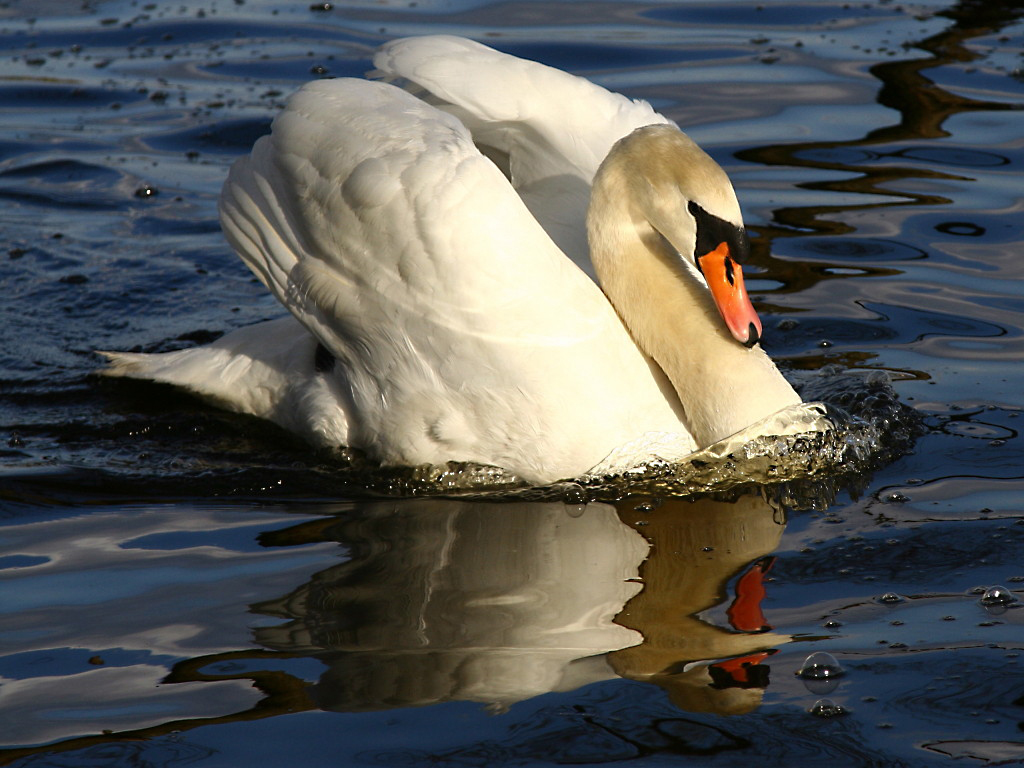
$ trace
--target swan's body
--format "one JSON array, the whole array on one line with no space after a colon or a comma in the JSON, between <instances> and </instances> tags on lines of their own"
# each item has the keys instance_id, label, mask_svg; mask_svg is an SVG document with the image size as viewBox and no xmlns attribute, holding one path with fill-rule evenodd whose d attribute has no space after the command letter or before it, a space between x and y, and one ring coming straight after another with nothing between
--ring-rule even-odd
<instances>
[{"instance_id":1,"label":"swan's body","mask_svg":"<svg viewBox=\"0 0 1024 768\"><path fill-rule=\"evenodd\" d=\"M720 231L742 232L739 208L725 173L678 129L644 103L632 102L579 78L457 38L396 40L375 57L378 74L403 80L407 91L385 83L345 79L312 82L301 89L248 157L234 164L221 197L221 220L229 242L293 316L233 332L208 346L160 355L111 354L109 373L181 385L237 411L263 416L322 445L357 447L386 465L411 465L469 461L503 467L534 483L579 476L614 454L611 469L625 469L653 455L675 460L801 401L758 345L753 309L727 328L694 261L695 245ZM605 293L584 273L588 200L590 256Z\"/></svg>"}]
</instances>

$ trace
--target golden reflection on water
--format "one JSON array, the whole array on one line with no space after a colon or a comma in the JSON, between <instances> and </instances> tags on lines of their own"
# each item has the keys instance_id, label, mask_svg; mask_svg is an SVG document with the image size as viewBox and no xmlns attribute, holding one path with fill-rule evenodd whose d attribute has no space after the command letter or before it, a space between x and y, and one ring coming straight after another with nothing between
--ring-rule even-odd
<instances>
[{"instance_id":1,"label":"golden reflection on water","mask_svg":"<svg viewBox=\"0 0 1024 768\"><path fill-rule=\"evenodd\" d=\"M785 527L783 510L758 495L745 495L732 502L713 499L668 499L651 514L631 503L621 504L619 514L626 525L634 525L651 543L651 553L640 569L644 590L625 605L616 621L643 634L643 644L610 653L608 662L622 677L652 682L664 688L678 707L688 711L736 714L757 708L769 680L765 659L791 637L772 631L763 617L764 578L771 566L770 554L777 546ZM728 603L724 625L705 618L704 612Z\"/></svg>"}]
</instances>

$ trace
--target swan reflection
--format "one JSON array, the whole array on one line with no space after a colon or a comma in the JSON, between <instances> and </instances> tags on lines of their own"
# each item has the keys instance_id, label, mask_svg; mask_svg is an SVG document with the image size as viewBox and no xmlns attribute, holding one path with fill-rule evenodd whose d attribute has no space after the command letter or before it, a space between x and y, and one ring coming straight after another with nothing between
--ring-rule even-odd
<instances>
[{"instance_id":1,"label":"swan reflection","mask_svg":"<svg viewBox=\"0 0 1024 768\"><path fill-rule=\"evenodd\" d=\"M524 699L616 677L650 681L665 688L678 707L697 711L740 712L756 707L768 679L764 658L790 637L767 631L760 607L764 576L784 526L783 513L757 494L733 501L672 499L656 505L632 500L619 504L485 503L431 499L369 503L317 529L317 538L341 542L350 559L316 574L309 582L281 598L254 606L256 611L288 619L284 624L255 630L258 643L275 650L314 656L328 666L312 693L323 709L350 711L415 706L455 700L483 702L499 710ZM721 621L701 614L728 605Z\"/></svg>"},{"instance_id":2,"label":"swan reflection","mask_svg":"<svg viewBox=\"0 0 1024 768\"><path fill-rule=\"evenodd\" d=\"M768 666L762 662L791 637L771 631L763 615L764 579L785 526L785 512L759 495L746 495L732 502L709 498L669 500L654 513L631 509L622 510L619 515L626 524L646 522L640 529L652 544L651 554L640 569L645 589L628 603L615 621L642 633L645 639L641 645L608 654L609 665L622 677L653 682L665 689L675 704L685 710L734 714L749 711L758 705L768 681Z\"/></svg>"}]
</instances>

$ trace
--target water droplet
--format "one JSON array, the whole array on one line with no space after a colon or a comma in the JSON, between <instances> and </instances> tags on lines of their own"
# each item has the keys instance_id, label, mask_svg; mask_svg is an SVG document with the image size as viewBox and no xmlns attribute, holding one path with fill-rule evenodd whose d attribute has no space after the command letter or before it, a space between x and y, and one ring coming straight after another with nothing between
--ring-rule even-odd
<instances>
[{"instance_id":1,"label":"water droplet","mask_svg":"<svg viewBox=\"0 0 1024 768\"><path fill-rule=\"evenodd\" d=\"M1017 601L1017 597L1008 589L1002 586L996 585L986 590L981 597L980 602L987 607L991 606L1002 607L1009 605Z\"/></svg>"},{"instance_id":2,"label":"water droplet","mask_svg":"<svg viewBox=\"0 0 1024 768\"><path fill-rule=\"evenodd\" d=\"M808 712L816 717L827 718L831 718L847 714L847 710L840 705L829 699L820 699L809 708Z\"/></svg>"},{"instance_id":3,"label":"water droplet","mask_svg":"<svg viewBox=\"0 0 1024 768\"><path fill-rule=\"evenodd\" d=\"M808 680L822 680L836 678L843 675L844 671L834 656L826 652L815 652L807 657L801 667L796 674L801 677Z\"/></svg>"}]
</instances>

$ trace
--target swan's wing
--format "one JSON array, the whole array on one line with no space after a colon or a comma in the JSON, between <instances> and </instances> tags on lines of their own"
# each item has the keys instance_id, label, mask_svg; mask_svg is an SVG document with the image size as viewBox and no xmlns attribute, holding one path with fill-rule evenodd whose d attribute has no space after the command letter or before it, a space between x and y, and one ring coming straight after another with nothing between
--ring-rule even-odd
<instances>
[{"instance_id":1,"label":"swan's wing","mask_svg":"<svg viewBox=\"0 0 1024 768\"><path fill-rule=\"evenodd\" d=\"M648 104L609 91L585 79L542 64L501 53L474 41L448 36L431 36L396 40L383 46L374 57L375 75L398 82L422 98L459 118L471 131L474 141L501 166L536 218L565 253L590 273L584 222L593 176L614 142L643 125L670 122Z\"/></svg>"},{"instance_id":2,"label":"swan's wing","mask_svg":"<svg viewBox=\"0 0 1024 768\"><path fill-rule=\"evenodd\" d=\"M588 469L616 445L647 429L666 430L679 427L645 362L599 289L561 254L496 167L477 150L466 128L455 118L386 83L339 79L312 82L296 94L252 152L233 166L221 197L221 225L236 251L288 309L338 360L351 395L350 442L389 463L412 464L464 459L503 466L531 479L565 476Z\"/></svg>"}]
</instances>

